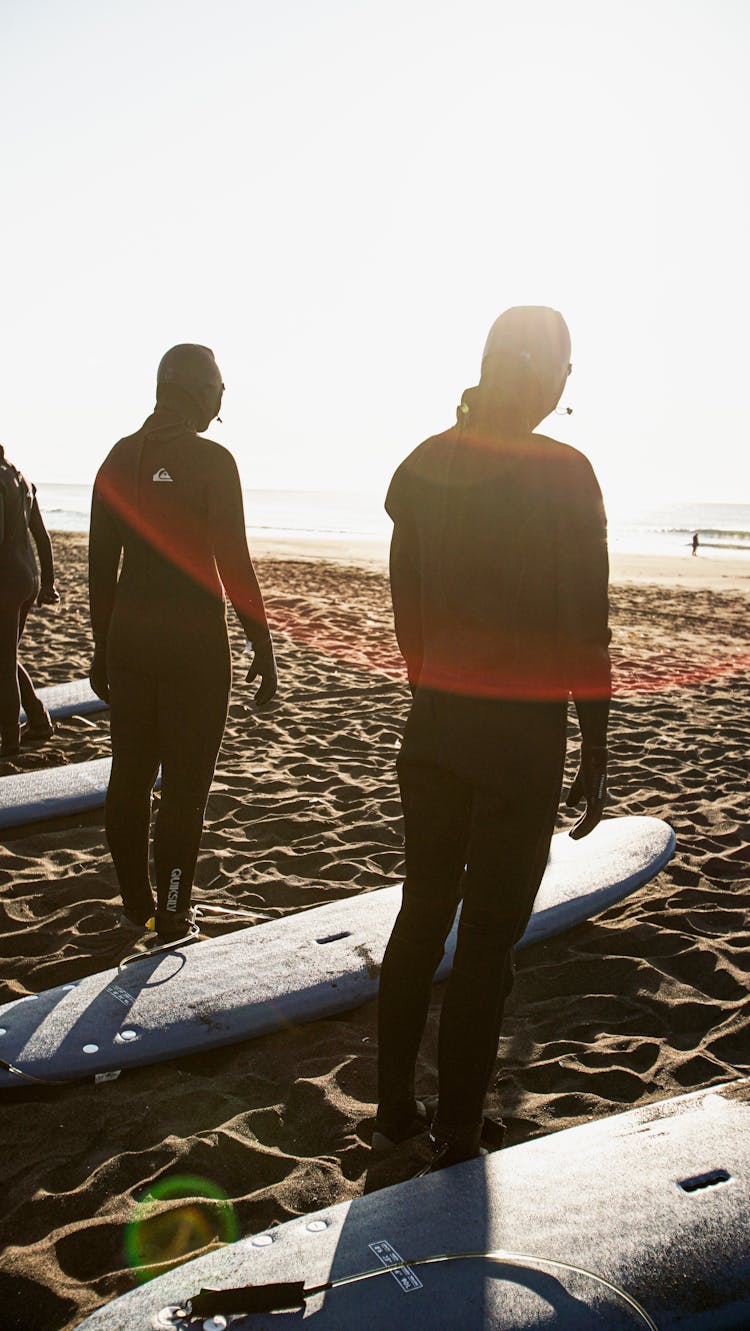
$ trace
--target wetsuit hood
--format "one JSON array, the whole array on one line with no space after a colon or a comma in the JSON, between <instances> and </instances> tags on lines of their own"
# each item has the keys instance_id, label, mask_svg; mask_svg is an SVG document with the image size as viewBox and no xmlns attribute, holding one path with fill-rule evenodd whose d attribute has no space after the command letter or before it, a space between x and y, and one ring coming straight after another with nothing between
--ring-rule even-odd
<instances>
[{"instance_id":1,"label":"wetsuit hood","mask_svg":"<svg viewBox=\"0 0 750 1331\"><path fill-rule=\"evenodd\" d=\"M178 344L164 354L157 372L157 404L180 414L187 424L199 431L205 430L219 412L224 388L221 373L211 350L199 344Z\"/></svg>"},{"instance_id":2,"label":"wetsuit hood","mask_svg":"<svg viewBox=\"0 0 750 1331\"><path fill-rule=\"evenodd\" d=\"M567 325L559 312L546 306L509 307L492 325L484 347L479 386L465 393L462 402L465 407L483 409L490 414L521 419L532 430L557 406L570 371L571 340Z\"/></svg>"}]
</instances>

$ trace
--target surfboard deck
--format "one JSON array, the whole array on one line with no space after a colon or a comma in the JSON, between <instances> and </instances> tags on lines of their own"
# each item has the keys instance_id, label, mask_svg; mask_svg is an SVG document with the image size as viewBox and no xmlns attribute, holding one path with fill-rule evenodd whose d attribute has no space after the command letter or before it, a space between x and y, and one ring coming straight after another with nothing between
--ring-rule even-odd
<instances>
[{"instance_id":1,"label":"surfboard deck","mask_svg":"<svg viewBox=\"0 0 750 1331\"><path fill-rule=\"evenodd\" d=\"M78 679L64 683L47 686L37 690L38 695L53 718L63 718L78 714L82 715L106 709L107 705L94 693L87 679ZM26 714L22 709L21 716L22 721L26 719Z\"/></svg>"},{"instance_id":2,"label":"surfboard deck","mask_svg":"<svg viewBox=\"0 0 750 1331\"><path fill-rule=\"evenodd\" d=\"M750 1210L750 1082L749 1078L680 1096L569 1129L301 1217L198 1258L112 1301L82 1321L78 1331L197 1331L201 1328L253 1331L311 1326L317 1331L387 1327L391 1331L499 1331L635 1331L648 1325L664 1331L709 1331L750 1326L750 1255L746 1223ZM184 1304L204 1287L218 1289L303 1280L307 1288L350 1280L311 1297L303 1311L191 1317ZM442 1255L494 1253L504 1257L472 1256L429 1262ZM616 1291L623 1291L653 1319L649 1322ZM372 1279L350 1279L372 1270Z\"/></svg>"},{"instance_id":3,"label":"surfboard deck","mask_svg":"<svg viewBox=\"0 0 750 1331\"><path fill-rule=\"evenodd\" d=\"M29 1077L55 1082L110 1073L228 1044L357 1007L376 996L380 963L402 898L399 885L340 900L210 940L143 959L0 1007L0 1058L20 1071L0 1070L0 1089L20 1086ZM622 899L656 874L671 857L676 839L668 824L648 816L606 820L586 839L574 843L566 833L556 834L530 923L519 946L527 946L566 929ZM448 975L456 944L456 921L435 979Z\"/></svg>"},{"instance_id":4,"label":"surfboard deck","mask_svg":"<svg viewBox=\"0 0 750 1331\"><path fill-rule=\"evenodd\" d=\"M0 778L0 829L12 829L48 819L70 815L102 807L105 800L111 767L110 757L62 766L46 767Z\"/></svg>"}]
</instances>

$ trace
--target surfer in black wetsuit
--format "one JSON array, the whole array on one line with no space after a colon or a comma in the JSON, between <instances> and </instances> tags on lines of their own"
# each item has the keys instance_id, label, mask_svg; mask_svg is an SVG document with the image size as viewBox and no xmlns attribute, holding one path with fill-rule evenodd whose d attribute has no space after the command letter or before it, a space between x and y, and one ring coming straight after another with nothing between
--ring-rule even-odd
<instances>
[{"instance_id":1,"label":"surfer in black wetsuit","mask_svg":"<svg viewBox=\"0 0 750 1331\"><path fill-rule=\"evenodd\" d=\"M425 1129L425 1107L415 1099L415 1064L428 1009L432 980L461 897L463 902L453 969L441 1010L438 1053L439 1101L431 1135L436 1164L468 1158L479 1151L485 1095L496 1056L504 1002L513 982L512 951L525 929L548 857L563 776L568 696L574 697L582 735L581 765L567 802L586 800L586 811L570 835L585 837L601 819L606 787L606 743L610 690L606 526L600 491L589 461L577 450L531 431L556 407L569 374L570 339L560 314L539 306L510 309L495 322L485 348L479 385L463 395L456 426L420 445L395 472L385 504L393 522L391 581L396 633L414 696L397 765L406 827L404 900L384 957L380 986L378 1026L379 1106L373 1145L382 1150Z\"/></svg>"},{"instance_id":2,"label":"surfer in black wetsuit","mask_svg":"<svg viewBox=\"0 0 750 1331\"><path fill-rule=\"evenodd\" d=\"M97 474L92 503L89 556L90 606L95 649L89 678L96 694L110 704L113 762L106 803L106 831L123 899L122 929L143 934L155 913L148 858L151 791L161 765L161 797L154 838L157 934L167 943L190 930L190 897L207 799L226 720L231 674L224 591L233 604L254 653L247 680L261 678L255 704L270 702L277 689L276 665L262 597L247 545L241 488L236 463L227 449L199 435L219 413L224 386L211 350L186 343L167 351L158 369L156 409L138 432L116 443Z\"/></svg>"},{"instance_id":3,"label":"surfer in black wetsuit","mask_svg":"<svg viewBox=\"0 0 750 1331\"><path fill-rule=\"evenodd\" d=\"M56 604L60 599L54 583L54 566L51 542L38 506L35 489L5 457L4 449L0 445L0 730L1 736L0 757L11 757L18 753L22 739L43 740L54 734L54 727L44 705L37 695L29 675L17 657L18 643L24 629L28 613L35 601L41 605ZM22 730L20 724L21 703L28 720ZM36 547L41 573L41 580L32 545L32 537Z\"/></svg>"}]
</instances>

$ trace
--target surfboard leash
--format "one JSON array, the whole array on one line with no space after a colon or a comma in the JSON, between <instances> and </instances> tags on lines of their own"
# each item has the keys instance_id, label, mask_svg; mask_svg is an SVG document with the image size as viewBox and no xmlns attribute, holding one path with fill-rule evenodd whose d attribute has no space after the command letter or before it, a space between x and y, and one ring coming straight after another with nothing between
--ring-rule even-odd
<instances>
[{"instance_id":1,"label":"surfboard leash","mask_svg":"<svg viewBox=\"0 0 750 1331\"><path fill-rule=\"evenodd\" d=\"M14 1075L37 1086L62 1086L71 1085L73 1080L79 1079L61 1079L41 1078L27 1072L13 1064L0 1058L0 1069L9 1072Z\"/></svg>"},{"instance_id":2,"label":"surfboard leash","mask_svg":"<svg viewBox=\"0 0 750 1331\"><path fill-rule=\"evenodd\" d=\"M195 906L196 919L200 919L202 916L209 915L219 918L226 917L230 919L241 919L256 922L263 917L256 912L254 913L238 909L201 903Z\"/></svg>"},{"instance_id":3,"label":"surfboard leash","mask_svg":"<svg viewBox=\"0 0 750 1331\"><path fill-rule=\"evenodd\" d=\"M119 969L141 960L168 953L192 943L200 941L200 922L204 916L210 916L219 921L223 918L246 920L256 923L259 916L245 911L219 906L201 904L193 907L193 927L184 935L179 938L157 945L145 947L142 951L136 950L124 957L118 964Z\"/></svg>"},{"instance_id":4,"label":"surfboard leash","mask_svg":"<svg viewBox=\"0 0 750 1331\"><path fill-rule=\"evenodd\" d=\"M197 919L193 918L187 933L177 938L150 946L146 946L143 950L136 950L126 955L118 964L118 970L133 963L172 952L180 948L199 941L200 931Z\"/></svg>"},{"instance_id":5,"label":"surfboard leash","mask_svg":"<svg viewBox=\"0 0 750 1331\"><path fill-rule=\"evenodd\" d=\"M501 1248L453 1253L436 1254L426 1257L399 1261L307 1288L304 1281L279 1282L219 1290L205 1288L174 1311L177 1317L206 1317L304 1310L308 1299L348 1285L390 1274L395 1276L409 1268L433 1265L452 1261L486 1259L510 1266L525 1265L543 1272L549 1267L591 1279L612 1295L622 1300L650 1331L659 1331L657 1325L638 1301L623 1289L599 1274L577 1265L546 1257L515 1253Z\"/></svg>"}]
</instances>

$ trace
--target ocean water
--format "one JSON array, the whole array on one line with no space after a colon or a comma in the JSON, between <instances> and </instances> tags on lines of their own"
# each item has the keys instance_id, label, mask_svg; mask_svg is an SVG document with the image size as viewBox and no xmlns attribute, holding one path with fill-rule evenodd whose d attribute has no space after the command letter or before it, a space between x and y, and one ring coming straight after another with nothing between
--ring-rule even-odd
<instances>
[{"instance_id":1,"label":"ocean water","mask_svg":"<svg viewBox=\"0 0 750 1331\"><path fill-rule=\"evenodd\" d=\"M335 540L354 543L364 540L388 542L392 526L382 506L382 496L370 494L302 491L254 490L245 494L245 508L250 538L284 538L297 541ZM750 504L706 503L677 503L663 508L629 512L626 518L610 516L609 541L612 552L683 555L688 551L694 532L698 532L701 551L712 558L750 556ZM40 483L37 488L40 507L49 530L88 531L91 486Z\"/></svg>"},{"instance_id":2,"label":"ocean water","mask_svg":"<svg viewBox=\"0 0 750 1331\"><path fill-rule=\"evenodd\" d=\"M389 541L391 525L379 498L367 494L303 491L254 490L243 494L248 531L260 537L279 537L298 540L341 539ZM88 531L92 489L91 485L72 485L37 483L37 495L44 519L49 531Z\"/></svg>"},{"instance_id":3,"label":"ocean water","mask_svg":"<svg viewBox=\"0 0 750 1331\"><path fill-rule=\"evenodd\" d=\"M750 504L710 503L677 503L660 508L649 508L640 513L629 513L626 519L614 514L609 520L609 544L612 552L655 554L684 554L691 544L694 532L698 534L700 550L715 557L750 557Z\"/></svg>"}]
</instances>

